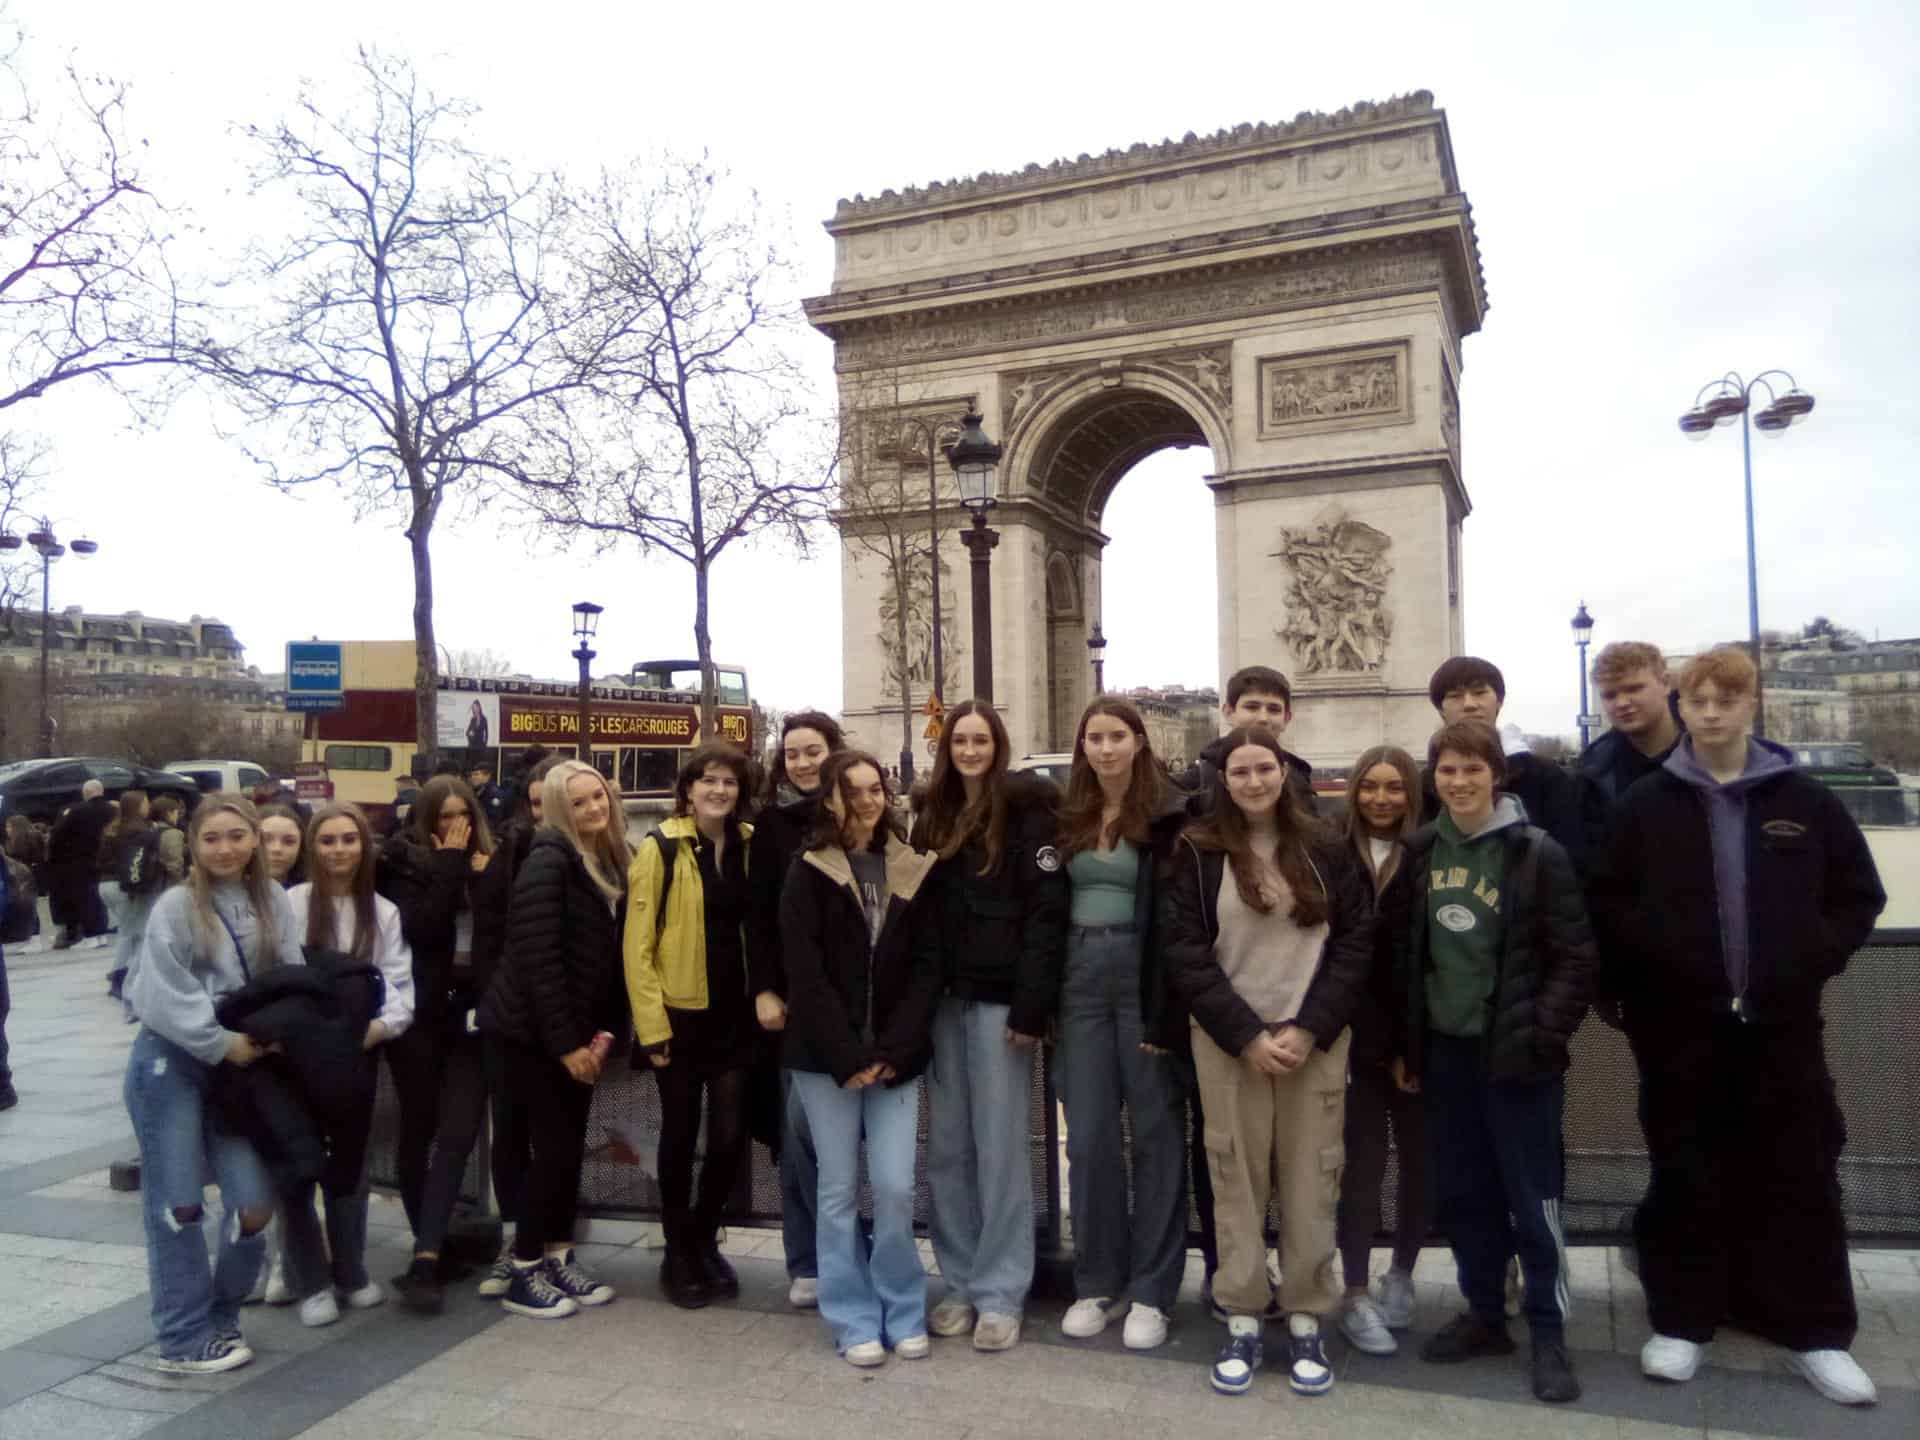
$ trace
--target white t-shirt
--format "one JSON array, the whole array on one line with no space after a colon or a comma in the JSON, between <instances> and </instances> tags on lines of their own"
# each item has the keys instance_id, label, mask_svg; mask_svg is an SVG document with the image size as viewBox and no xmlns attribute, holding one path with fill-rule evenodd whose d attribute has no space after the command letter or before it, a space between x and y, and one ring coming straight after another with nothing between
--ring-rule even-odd
<instances>
[{"instance_id":1,"label":"white t-shirt","mask_svg":"<svg viewBox=\"0 0 1920 1440\"><path fill-rule=\"evenodd\" d=\"M398 908L382 896L374 896L376 931L369 954L386 981L383 1008L377 1017L386 1027L388 1040L400 1037L412 1024L415 1005L411 950L404 938ZM312 882L305 882L287 891L294 918L294 934L299 943L305 943L314 888ZM344 952L351 951L355 938L354 902L348 897L334 898L336 948Z\"/></svg>"}]
</instances>

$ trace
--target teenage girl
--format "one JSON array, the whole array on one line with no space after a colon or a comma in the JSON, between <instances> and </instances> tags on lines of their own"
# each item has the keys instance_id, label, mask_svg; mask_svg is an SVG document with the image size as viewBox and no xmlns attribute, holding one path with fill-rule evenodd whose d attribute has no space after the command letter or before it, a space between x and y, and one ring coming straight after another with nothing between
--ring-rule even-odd
<instances>
[{"instance_id":1,"label":"teenage girl","mask_svg":"<svg viewBox=\"0 0 1920 1440\"><path fill-rule=\"evenodd\" d=\"M239 795L216 794L202 798L187 835L192 864L185 883L163 894L148 921L140 963L127 978L126 999L141 1022L131 1048L123 1092L143 1160L141 1196L148 1254L151 1308L163 1369L180 1374L216 1373L246 1364L253 1357L238 1328L239 1307L252 1287L263 1258L262 1232L273 1214L273 1186L257 1154L245 1140L216 1131L207 1108L216 1067L252 1065L266 1052L248 1037L222 1028L214 1015L214 1001L276 965L303 964L294 918L285 893L266 876L254 807ZM215 1241L209 1234L202 1189L210 1176L220 1190L223 1213Z\"/></svg>"}]
</instances>

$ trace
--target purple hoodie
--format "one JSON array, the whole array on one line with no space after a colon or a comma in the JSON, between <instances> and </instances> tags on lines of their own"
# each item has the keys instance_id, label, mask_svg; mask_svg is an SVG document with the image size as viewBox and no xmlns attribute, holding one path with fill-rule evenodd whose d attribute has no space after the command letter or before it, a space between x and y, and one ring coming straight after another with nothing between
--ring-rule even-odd
<instances>
[{"instance_id":1,"label":"purple hoodie","mask_svg":"<svg viewBox=\"0 0 1920 1440\"><path fill-rule=\"evenodd\" d=\"M1757 783L1794 768L1791 752L1767 740L1749 738L1746 766L1740 776L1723 784L1715 780L1695 756L1692 736L1684 736L1663 767L1699 791L1706 805L1722 942L1723 960L1737 1013L1743 1002L1749 970L1749 910L1747 902L1747 794Z\"/></svg>"}]
</instances>

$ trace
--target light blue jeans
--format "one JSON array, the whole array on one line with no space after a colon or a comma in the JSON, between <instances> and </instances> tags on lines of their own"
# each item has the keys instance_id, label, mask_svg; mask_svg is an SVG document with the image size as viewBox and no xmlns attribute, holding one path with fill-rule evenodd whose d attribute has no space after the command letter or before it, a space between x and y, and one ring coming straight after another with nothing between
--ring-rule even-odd
<instances>
[{"instance_id":1,"label":"light blue jeans","mask_svg":"<svg viewBox=\"0 0 1920 1440\"><path fill-rule=\"evenodd\" d=\"M787 1268L790 1278L815 1278L818 1274L817 1247L817 1220L818 1166L812 1135L794 1084L796 1071L781 1069L783 1131L779 1170L783 1240Z\"/></svg>"},{"instance_id":2,"label":"light blue jeans","mask_svg":"<svg viewBox=\"0 0 1920 1440\"><path fill-rule=\"evenodd\" d=\"M264 1234L241 1234L241 1211L272 1212L273 1188L259 1157L245 1139L215 1134L206 1108L214 1070L170 1041L142 1025L131 1047L123 1094L141 1152L143 1216L147 1242L152 1317L161 1355L173 1359L194 1357L214 1335L237 1331L239 1308L253 1286L264 1256ZM222 1206L217 1257L211 1255L202 1189L210 1178L219 1188Z\"/></svg>"},{"instance_id":3,"label":"light blue jeans","mask_svg":"<svg viewBox=\"0 0 1920 1440\"><path fill-rule=\"evenodd\" d=\"M819 1171L816 1237L819 1266L819 1309L840 1351L871 1340L891 1344L926 1333L926 1283L913 1232L914 1175L920 1081L847 1090L826 1074L796 1071L792 1079L814 1138ZM870 1250L861 1237L858 1209L859 1161L863 1135L873 1202L873 1236Z\"/></svg>"},{"instance_id":4,"label":"light blue jeans","mask_svg":"<svg viewBox=\"0 0 1920 1440\"><path fill-rule=\"evenodd\" d=\"M949 1297L968 1301L977 1311L1020 1316L1033 1278L1035 1246L1029 1113L1034 1050L1014 1048L1006 1038L1010 1006L945 996L936 1011L928 1086L930 1114L927 1154L932 1244Z\"/></svg>"}]
</instances>

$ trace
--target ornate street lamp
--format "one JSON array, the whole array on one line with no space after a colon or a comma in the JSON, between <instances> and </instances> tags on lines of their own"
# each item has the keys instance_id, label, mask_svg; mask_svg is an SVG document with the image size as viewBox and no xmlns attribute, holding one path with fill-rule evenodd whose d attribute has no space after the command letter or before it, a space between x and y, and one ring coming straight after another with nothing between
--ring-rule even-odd
<instances>
[{"instance_id":1,"label":"ornate street lamp","mask_svg":"<svg viewBox=\"0 0 1920 1440\"><path fill-rule=\"evenodd\" d=\"M982 428L982 417L971 408L963 419L961 437L947 454L955 473L962 505L972 513L971 528L962 535L971 557L974 697L992 703L993 677L991 627L990 555L1001 536L987 526L987 513L996 503L994 474L1003 449L988 439Z\"/></svg>"},{"instance_id":2,"label":"ornate street lamp","mask_svg":"<svg viewBox=\"0 0 1920 1440\"><path fill-rule=\"evenodd\" d=\"M591 747L591 685L590 664L597 654L591 647L603 607L593 602L577 602L572 607L574 621L573 632L579 645L571 654L579 665L578 716L580 742L577 752L579 758L589 765L594 764Z\"/></svg>"},{"instance_id":3,"label":"ornate street lamp","mask_svg":"<svg viewBox=\"0 0 1920 1440\"><path fill-rule=\"evenodd\" d=\"M1582 599L1571 622L1575 642L1577 647L1580 679L1580 708L1578 724L1582 752L1590 741L1587 653L1594 623Z\"/></svg>"},{"instance_id":4,"label":"ornate street lamp","mask_svg":"<svg viewBox=\"0 0 1920 1440\"><path fill-rule=\"evenodd\" d=\"M42 566L38 708L38 755L43 758L51 755L53 748L53 728L50 710L50 571L52 562L63 557L69 550L85 558L98 552L98 543L84 537L74 540L70 546L59 541L49 520L42 518L24 540L40 555ZM0 551L12 552L22 548L22 538L11 533L0 534Z\"/></svg>"},{"instance_id":5,"label":"ornate street lamp","mask_svg":"<svg viewBox=\"0 0 1920 1440\"><path fill-rule=\"evenodd\" d=\"M1763 371L1747 382L1734 371L1700 389L1693 407L1677 421L1684 436L1701 441L1714 429L1739 419L1742 427L1750 651L1757 670L1763 666L1757 596L1757 571L1751 467L1751 428L1759 428L1763 435L1776 438L1813 411L1814 397L1800 389L1790 373L1778 369ZM1764 676L1760 684L1761 703L1755 714L1754 734L1764 736ZM1749 413L1755 388L1765 390L1769 403L1756 414ZM1777 391L1768 377L1781 377L1789 388Z\"/></svg>"},{"instance_id":6,"label":"ornate street lamp","mask_svg":"<svg viewBox=\"0 0 1920 1440\"><path fill-rule=\"evenodd\" d=\"M1104 651L1108 642L1104 636L1100 622L1096 621L1086 642L1092 658L1095 695L1105 694L1104 677Z\"/></svg>"}]
</instances>

